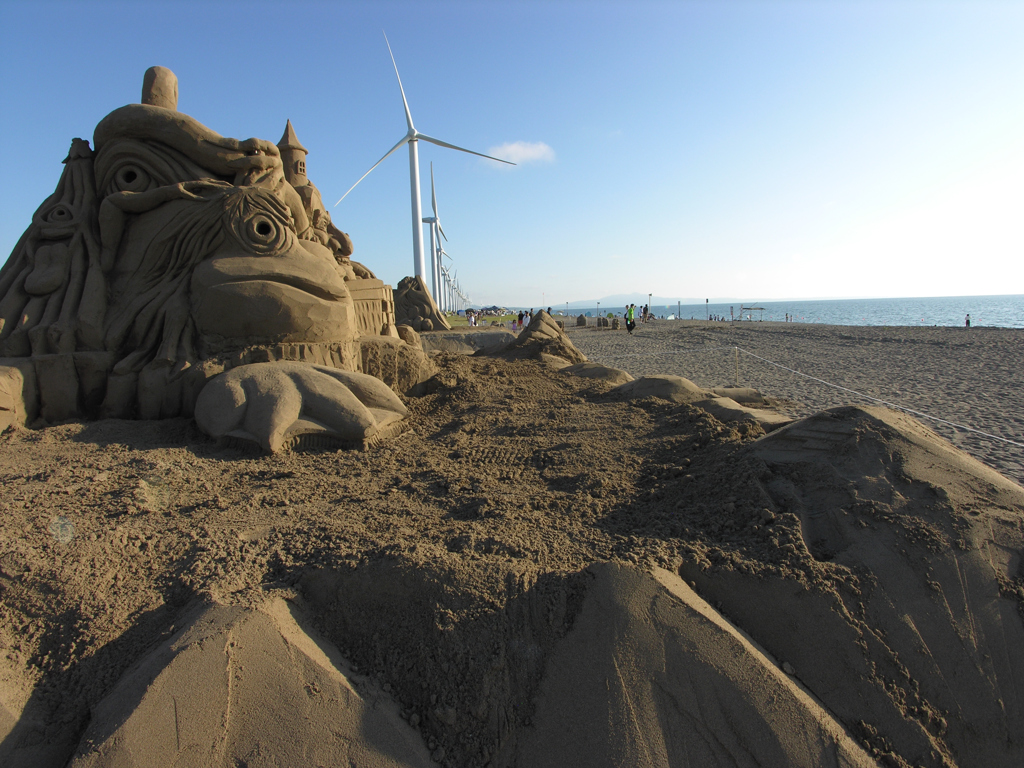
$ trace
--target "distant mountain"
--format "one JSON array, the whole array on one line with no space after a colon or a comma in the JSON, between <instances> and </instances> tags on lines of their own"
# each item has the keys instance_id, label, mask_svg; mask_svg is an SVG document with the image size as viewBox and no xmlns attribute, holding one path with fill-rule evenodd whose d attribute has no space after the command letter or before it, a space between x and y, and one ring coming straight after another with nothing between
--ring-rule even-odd
<instances>
[{"instance_id":1,"label":"distant mountain","mask_svg":"<svg viewBox=\"0 0 1024 768\"><path fill-rule=\"evenodd\" d=\"M648 294L633 293L635 294L620 294L608 296L600 299L602 306L624 306L628 303L634 303L641 306L648 303ZM679 303L686 305L703 304L705 299L682 298L676 297L668 298L654 295L650 299L650 304L654 306L660 306L675 305ZM585 306L595 306L591 302ZM569 302L571 308L574 302Z\"/></svg>"},{"instance_id":2,"label":"distant mountain","mask_svg":"<svg viewBox=\"0 0 1024 768\"><path fill-rule=\"evenodd\" d=\"M640 307L648 303L648 294L633 293L635 294L617 294L596 299L572 301L568 302L568 308L570 312L579 310L594 311L599 301L603 313L605 307L609 312L622 311L627 304L632 303ZM653 308L663 310L666 306L673 310L679 305L692 307L705 304L705 298L687 298L652 296L650 302ZM749 299L716 298L710 305L735 303L738 307L741 303L749 303ZM538 305L531 306L507 305L509 310L544 309ZM552 305L553 311L565 311L567 304L564 302Z\"/></svg>"},{"instance_id":3,"label":"distant mountain","mask_svg":"<svg viewBox=\"0 0 1024 768\"><path fill-rule=\"evenodd\" d=\"M648 303L648 294L633 293L635 294L619 294L607 296L598 299L569 302L569 308L594 308L599 300L602 307L608 306L611 312L616 307L623 307L627 304L632 303L641 306ZM679 304L692 306L706 303L704 298L694 298L666 297L654 295L650 299L650 304L655 307L675 306ZM715 299L717 303L730 301L730 299Z\"/></svg>"}]
</instances>

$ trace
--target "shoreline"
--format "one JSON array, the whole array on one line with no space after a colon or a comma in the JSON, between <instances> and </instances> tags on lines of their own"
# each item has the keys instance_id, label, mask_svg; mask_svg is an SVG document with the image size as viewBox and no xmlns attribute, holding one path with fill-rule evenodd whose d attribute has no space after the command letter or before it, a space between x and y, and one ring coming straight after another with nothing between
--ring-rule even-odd
<instances>
[{"instance_id":1,"label":"shoreline","mask_svg":"<svg viewBox=\"0 0 1024 768\"><path fill-rule=\"evenodd\" d=\"M823 323L800 320L783 321L779 320L724 320L720 321L699 319L656 319L650 327L660 325L672 327L737 327L762 326L841 329L851 328L902 330L937 329L971 332L976 330L995 331L1024 332L1024 327L1017 327L994 325L974 325L966 329L963 324L955 325L905 325L845 324ZM592 324L598 318L588 317L588 326L579 327L574 325L577 316L556 315L552 318L566 322L566 331L607 330L598 328ZM642 327L638 320L637 327Z\"/></svg>"},{"instance_id":2,"label":"shoreline","mask_svg":"<svg viewBox=\"0 0 1024 768\"><path fill-rule=\"evenodd\" d=\"M858 393L1015 442L1024 443L1024 384L1018 378L1024 367L1024 329L999 327L903 326L843 326L795 322L760 321L732 323L682 320L638 325L634 334L593 327L567 327L567 332L575 345L592 361L623 369L635 377L663 374L682 376L705 388L728 385L751 386L777 401L782 410L800 418L831 407L872 402ZM1019 484L1024 484L1024 448L914 415L942 437ZM835 389L814 379L847 389Z\"/></svg>"}]
</instances>

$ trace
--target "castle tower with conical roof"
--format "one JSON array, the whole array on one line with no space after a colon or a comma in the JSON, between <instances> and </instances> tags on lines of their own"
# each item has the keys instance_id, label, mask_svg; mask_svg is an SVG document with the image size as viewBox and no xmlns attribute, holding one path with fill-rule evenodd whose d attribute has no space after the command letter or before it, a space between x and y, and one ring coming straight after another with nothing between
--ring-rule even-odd
<instances>
[{"instance_id":1,"label":"castle tower with conical roof","mask_svg":"<svg viewBox=\"0 0 1024 768\"><path fill-rule=\"evenodd\" d=\"M286 180L293 186L297 188L308 184L308 179L306 173L306 156L308 152L298 140L290 120L288 120L283 136L277 145L280 151Z\"/></svg>"}]
</instances>

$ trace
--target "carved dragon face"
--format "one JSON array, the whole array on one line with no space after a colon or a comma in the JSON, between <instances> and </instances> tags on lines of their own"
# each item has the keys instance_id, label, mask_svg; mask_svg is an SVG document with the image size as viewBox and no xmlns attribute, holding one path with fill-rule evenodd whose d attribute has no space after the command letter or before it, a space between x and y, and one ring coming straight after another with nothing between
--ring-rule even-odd
<instances>
[{"instance_id":1,"label":"carved dragon face","mask_svg":"<svg viewBox=\"0 0 1024 768\"><path fill-rule=\"evenodd\" d=\"M117 356L115 373L126 374L163 359L180 368L224 349L280 343L347 343L357 336L352 300L345 284L346 269L315 239L298 193L284 180L278 148L266 141L224 139L180 112L144 105L129 105L109 115L96 129L97 156L77 139L56 193L44 203L0 277L0 357L104 350Z\"/></svg>"},{"instance_id":2,"label":"carved dragon face","mask_svg":"<svg viewBox=\"0 0 1024 768\"><path fill-rule=\"evenodd\" d=\"M288 210L275 195L255 187L241 187L224 195L221 225L228 233L218 248L195 268L191 279L192 315L202 336L235 339L257 338L277 342L347 341L353 327L352 304L343 277L332 253L317 242L300 240L295 233Z\"/></svg>"},{"instance_id":3,"label":"carved dragon face","mask_svg":"<svg viewBox=\"0 0 1024 768\"><path fill-rule=\"evenodd\" d=\"M295 342L342 342L351 340L354 319L351 300L342 272L332 253L321 245L298 239L288 209L274 193L259 187L193 181L181 186L161 187L120 200L113 206L130 204L136 209L122 237L121 254L110 271L110 304L105 339L106 349L145 349L159 326L163 348L152 358L177 360L245 346Z\"/></svg>"}]
</instances>

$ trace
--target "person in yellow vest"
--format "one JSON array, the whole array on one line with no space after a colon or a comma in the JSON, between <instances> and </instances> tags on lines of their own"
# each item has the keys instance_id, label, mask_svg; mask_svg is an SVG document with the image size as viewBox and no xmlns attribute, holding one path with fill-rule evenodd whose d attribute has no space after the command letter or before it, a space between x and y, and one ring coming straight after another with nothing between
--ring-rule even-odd
<instances>
[{"instance_id":1,"label":"person in yellow vest","mask_svg":"<svg viewBox=\"0 0 1024 768\"><path fill-rule=\"evenodd\" d=\"M635 326L635 304L631 304L627 307L626 314L626 325L628 333L631 335Z\"/></svg>"}]
</instances>

